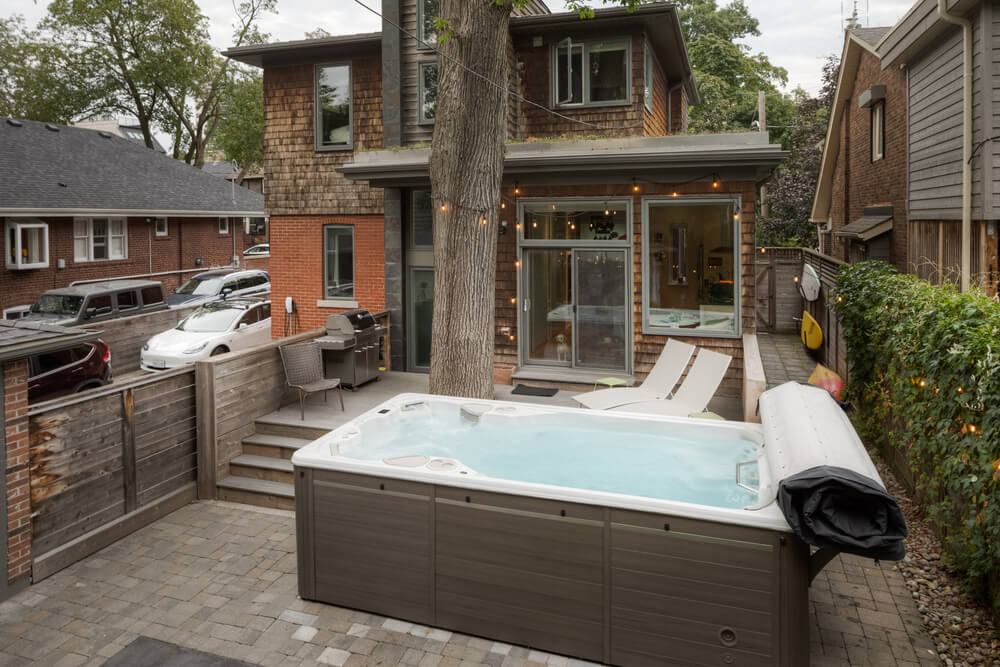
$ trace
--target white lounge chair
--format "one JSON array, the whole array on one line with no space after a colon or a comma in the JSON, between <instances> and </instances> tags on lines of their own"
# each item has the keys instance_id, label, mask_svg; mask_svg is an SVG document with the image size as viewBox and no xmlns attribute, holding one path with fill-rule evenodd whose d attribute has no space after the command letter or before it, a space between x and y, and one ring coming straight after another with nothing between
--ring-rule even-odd
<instances>
[{"instance_id":1,"label":"white lounge chair","mask_svg":"<svg viewBox=\"0 0 1000 667\"><path fill-rule=\"evenodd\" d=\"M594 391L576 395L571 397L583 406L592 409L607 409L631 403L668 397L680 378L696 348L691 345L675 339L668 339L659 357L640 387L613 388Z\"/></svg>"},{"instance_id":2,"label":"white lounge chair","mask_svg":"<svg viewBox=\"0 0 1000 667\"><path fill-rule=\"evenodd\" d=\"M686 416L704 411L723 380L732 360L731 356L705 349L700 349L690 370L680 386L670 399L662 399L646 400L616 407L611 409L620 412L631 412L671 416Z\"/></svg>"}]
</instances>

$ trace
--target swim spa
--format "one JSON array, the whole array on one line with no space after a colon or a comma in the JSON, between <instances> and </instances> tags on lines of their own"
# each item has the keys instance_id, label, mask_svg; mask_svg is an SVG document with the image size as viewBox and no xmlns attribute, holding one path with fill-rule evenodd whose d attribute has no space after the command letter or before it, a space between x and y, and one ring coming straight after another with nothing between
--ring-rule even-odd
<instances>
[{"instance_id":1,"label":"swim spa","mask_svg":"<svg viewBox=\"0 0 1000 667\"><path fill-rule=\"evenodd\" d=\"M808 587L810 578L837 549L826 548L811 557L809 546L795 534L777 500L781 480L795 472L837 462L877 479L869 458L836 404L808 388L790 384L764 395L762 425L625 414L410 394L398 395L296 452L295 464L299 591L306 598L611 664L799 666L808 664ZM802 440L804 432L822 442L808 453L784 444ZM822 428L800 415L819 410Z\"/></svg>"}]
</instances>

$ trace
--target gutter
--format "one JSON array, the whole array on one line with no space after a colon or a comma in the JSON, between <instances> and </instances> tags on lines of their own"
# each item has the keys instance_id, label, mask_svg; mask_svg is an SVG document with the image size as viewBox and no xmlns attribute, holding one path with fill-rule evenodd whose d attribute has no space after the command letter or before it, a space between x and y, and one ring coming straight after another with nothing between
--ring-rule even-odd
<instances>
[{"instance_id":1,"label":"gutter","mask_svg":"<svg viewBox=\"0 0 1000 667\"><path fill-rule=\"evenodd\" d=\"M962 195L961 258L961 292L968 292L970 285L971 259L972 176L972 168L971 161L973 128L972 123L973 69L973 34L971 21L948 14L946 6L947 0L938 0L938 14L942 20L962 27L963 31L964 58L963 69L963 150Z\"/></svg>"}]
</instances>

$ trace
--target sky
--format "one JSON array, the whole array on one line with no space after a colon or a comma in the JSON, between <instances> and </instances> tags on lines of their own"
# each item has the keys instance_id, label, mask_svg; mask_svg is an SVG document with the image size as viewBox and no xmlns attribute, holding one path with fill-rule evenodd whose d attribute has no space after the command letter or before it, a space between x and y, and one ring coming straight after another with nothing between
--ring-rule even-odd
<instances>
[{"instance_id":1,"label":"sky","mask_svg":"<svg viewBox=\"0 0 1000 667\"><path fill-rule=\"evenodd\" d=\"M829 54L840 54L843 46L842 20L853 10L853 0L745 0L751 14L759 20L761 36L746 40L754 52L764 52L773 63L786 69L789 74L788 91L800 86L813 95L819 91L823 63ZM305 32L321 27L332 34L370 32L380 30L380 19L351 0L277 0L278 13L266 15L262 21L262 29L271 35L271 41L302 39ZM859 13L863 25L867 27L894 25L916 0L859 0ZM212 39L216 46L223 48L230 44L234 0L196 0L209 20ZM46 0L5 0L0 15L20 13L33 25L45 14ZM563 9L562 0L546 0L551 10L556 11ZM374 8L378 8L380 0L361 0ZM726 0L719 0L720 5L728 4Z\"/></svg>"}]
</instances>

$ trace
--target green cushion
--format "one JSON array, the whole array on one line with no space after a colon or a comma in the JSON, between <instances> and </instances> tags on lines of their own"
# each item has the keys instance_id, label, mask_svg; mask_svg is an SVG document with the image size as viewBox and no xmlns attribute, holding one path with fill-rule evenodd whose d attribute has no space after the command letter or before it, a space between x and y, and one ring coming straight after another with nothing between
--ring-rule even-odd
<instances>
[{"instance_id":1,"label":"green cushion","mask_svg":"<svg viewBox=\"0 0 1000 667\"><path fill-rule=\"evenodd\" d=\"M709 411L698 413L692 413L688 415L691 418L696 418L717 420L721 420L725 421L725 418L713 412Z\"/></svg>"}]
</instances>

